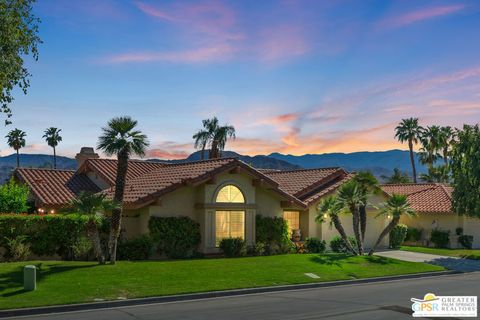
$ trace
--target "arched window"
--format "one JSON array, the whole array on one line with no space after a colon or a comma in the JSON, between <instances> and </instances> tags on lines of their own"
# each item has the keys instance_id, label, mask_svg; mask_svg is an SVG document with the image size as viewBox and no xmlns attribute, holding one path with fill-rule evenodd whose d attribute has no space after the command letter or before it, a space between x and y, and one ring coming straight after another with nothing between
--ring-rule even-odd
<instances>
[{"instance_id":1,"label":"arched window","mask_svg":"<svg viewBox=\"0 0 480 320\"><path fill-rule=\"evenodd\" d=\"M217 203L245 203L245 200L243 194L239 188L233 185L226 185L220 189L217 195L216 200Z\"/></svg>"}]
</instances>

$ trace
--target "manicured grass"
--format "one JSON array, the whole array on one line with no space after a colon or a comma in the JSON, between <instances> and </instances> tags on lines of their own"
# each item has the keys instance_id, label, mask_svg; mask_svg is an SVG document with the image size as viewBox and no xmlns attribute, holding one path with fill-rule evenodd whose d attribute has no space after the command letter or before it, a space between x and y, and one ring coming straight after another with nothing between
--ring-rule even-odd
<instances>
[{"instance_id":1,"label":"manicured grass","mask_svg":"<svg viewBox=\"0 0 480 320\"><path fill-rule=\"evenodd\" d=\"M106 265L102 266L89 262L38 261L17 263L0 263L0 309L7 309L34 306L91 302L98 298L105 299L144 297L240 288L294 284L312 282L375 277L382 276L444 270L442 267L420 263L415 263L375 256L354 257L340 254L329 254L321 255L315 254L295 255L287 255L225 259L209 259L166 261L118 262L116 266ZM33 292L23 292L22 287L22 266L34 263L39 269L37 290ZM303 273L316 273L321 279L309 278Z\"/></svg>"},{"instance_id":2,"label":"manicured grass","mask_svg":"<svg viewBox=\"0 0 480 320\"><path fill-rule=\"evenodd\" d=\"M414 246L402 246L400 250L415 252L423 253L440 255L458 257L476 260L480 260L480 250L476 249L471 250L465 249L456 249L434 248Z\"/></svg>"}]
</instances>

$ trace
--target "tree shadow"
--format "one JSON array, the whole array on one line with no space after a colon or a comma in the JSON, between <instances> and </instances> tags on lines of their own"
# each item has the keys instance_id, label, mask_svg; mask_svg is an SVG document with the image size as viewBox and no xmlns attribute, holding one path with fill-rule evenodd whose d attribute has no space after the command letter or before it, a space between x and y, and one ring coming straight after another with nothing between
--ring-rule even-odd
<instances>
[{"instance_id":1,"label":"tree shadow","mask_svg":"<svg viewBox=\"0 0 480 320\"><path fill-rule=\"evenodd\" d=\"M19 267L11 271L6 273L0 274L0 297L9 297L17 295L28 292L23 289L19 289L11 292L3 293L6 289L13 287L23 287L23 266L19 266ZM61 273L76 269L90 268L95 267L103 267L97 264L85 265L51 265L47 266L42 262L34 264L37 268L37 284L45 280L50 276Z\"/></svg>"},{"instance_id":2,"label":"tree shadow","mask_svg":"<svg viewBox=\"0 0 480 320\"><path fill-rule=\"evenodd\" d=\"M381 256L365 256L365 258L369 263L376 264L386 265L389 264L395 264L396 262L395 260L389 259L385 257Z\"/></svg>"},{"instance_id":3,"label":"tree shadow","mask_svg":"<svg viewBox=\"0 0 480 320\"><path fill-rule=\"evenodd\" d=\"M312 262L324 265L334 265L340 267L341 267L340 261L347 259L352 256L348 254L323 254L325 255L321 255L310 257L310 259Z\"/></svg>"}]
</instances>

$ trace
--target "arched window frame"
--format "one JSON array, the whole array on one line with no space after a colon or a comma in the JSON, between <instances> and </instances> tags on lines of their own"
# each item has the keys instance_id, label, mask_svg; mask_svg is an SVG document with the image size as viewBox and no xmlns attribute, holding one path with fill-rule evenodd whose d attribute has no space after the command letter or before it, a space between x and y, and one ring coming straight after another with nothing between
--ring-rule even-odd
<instances>
[{"instance_id":1,"label":"arched window frame","mask_svg":"<svg viewBox=\"0 0 480 320\"><path fill-rule=\"evenodd\" d=\"M226 182L224 183L218 187L214 194L213 201L212 200L213 203L222 204L245 204L247 203L247 199L244 192L243 192L241 187L235 183L230 182ZM230 186L235 187L239 191L243 198L243 202L218 202L217 199L220 192L225 188Z\"/></svg>"}]
</instances>

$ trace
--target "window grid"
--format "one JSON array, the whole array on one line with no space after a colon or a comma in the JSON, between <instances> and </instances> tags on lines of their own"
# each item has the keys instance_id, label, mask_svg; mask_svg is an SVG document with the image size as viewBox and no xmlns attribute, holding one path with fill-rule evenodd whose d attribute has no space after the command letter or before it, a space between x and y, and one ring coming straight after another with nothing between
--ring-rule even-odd
<instances>
[{"instance_id":1,"label":"window grid","mask_svg":"<svg viewBox=\"0 0 480 320\"><path fill-rule=\"evenodd\" d=\"M223 187L219 190L219 191L216 198L216 202L221 203L245 203L245 200L243 195L239 188L233 185L228 185Z\"/></svg>"},{"instance_id":2,"label":"window grid","mask_svg":"<svg viewBox=\"0 0 480 320\"><path fill-rule=\"evenodd\" d=\"M218 246L221 240L225 238L245 238L245 211L216 211L216 229L215 236L216 246Z\"/></svg>"},{"instance_id":3,"label":"window grid","mask_svg":"<svg viewBox=\"0 0 480 320\"><path fill-rule=\"evenodd\" d=\"M297 211L284 211L284 218L287 222L289 235L292 236L293 230L298 229L300 229L300 224L299 217L300 213Z\"/></svg>"}]
</instances>

